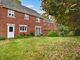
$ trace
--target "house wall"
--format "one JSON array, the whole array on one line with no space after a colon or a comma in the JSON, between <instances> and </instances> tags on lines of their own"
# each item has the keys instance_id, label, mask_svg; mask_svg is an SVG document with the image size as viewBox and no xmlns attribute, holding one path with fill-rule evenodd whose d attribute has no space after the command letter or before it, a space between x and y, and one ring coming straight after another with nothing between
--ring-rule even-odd
<instances>
[{"instance_id":1,"label":"house wall","mask_svg":"<svg viewBox=\"0 0 80 60\"><path fill-rule=\"evenodd\" d=\"M31 32L35 32L35 26L41 26L41 29L43 33L45 28L48 30L49 29L53 30L53 28L54 28L52 24L48 25L48 23L45 27L44 24L43 19L41 19L40 23L36 22L36 17L31 15L30 16L29 20L25 20L24 17L25 14L17 11L15 11L15 18L9 17L8 16L8 9L6 8L0 7L0 35L7 37L7 23L14 24L15 24L15 36L16 36L23 33L19 32L19 25L27 25L27 32L24 33L26 34L30 34Z\"/></svg>"},{"instance_id":2,"label":"house wall","mask_svg":"<svg viewBox=\"0 0 80 60\"><path fill-rule=\"evenodd\" d=\"M55 29L55 24L46 22L44 22L43 29L43 33L47 33L46 34L50 31L54 31Z\"/></svg>"}]
</instances>

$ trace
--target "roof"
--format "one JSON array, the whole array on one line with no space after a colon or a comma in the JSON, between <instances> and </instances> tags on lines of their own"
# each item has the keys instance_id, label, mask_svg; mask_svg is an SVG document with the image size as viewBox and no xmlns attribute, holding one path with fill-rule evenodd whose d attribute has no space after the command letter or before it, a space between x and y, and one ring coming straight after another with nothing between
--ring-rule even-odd
<instances>
[{"instance_id":1,"label":"roof","mask_svg":"<svg viewBox=\"0 0 80 60\"><path fill-rule=\"evenodd\" d=\"M15 2L17 1L14 0L0 0L0 5L2 5L4 7L17 11L27 14L31 15L42 18L42 16L37 12L36 11L22 5Z\"/></svg>"}]
</instances>

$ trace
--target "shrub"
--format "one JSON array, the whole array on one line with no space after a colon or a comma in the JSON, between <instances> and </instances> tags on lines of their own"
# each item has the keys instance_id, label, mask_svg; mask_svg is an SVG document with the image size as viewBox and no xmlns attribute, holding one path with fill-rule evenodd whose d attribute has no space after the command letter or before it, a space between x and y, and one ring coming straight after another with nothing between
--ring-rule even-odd
<instances>
[{"instance_id":1,"label":"shrub","mask_svg":"<svg viewBox=\"0 0 80 60\"><path fill-rule=\"evenodd\" d=\"M27 35L28 36L35 36L35 34L33 32Z\"/></svg>"},{"instance_id":2,"label":"shrub","mask_svg":"<svg viewBox=\"0 0 80 60\"><path fill-rule=\"evenodd\" d=\"M61 34L61 36L65 37L69 37L74 36L74 31L63 31Z\"/></svg>"},{"instance_id":3,"label":"shrub","mask_svg":"<svg viewBox=\"0 0 80 60\"><path fill-rule=\"evenodd\" d=\"M23 34L18 35L16 38L26 38L27 36L27 35L23 33Z\"/></svg>"},{"instance_id":4,"label":"shrub","mask_svg":"<svg viewBox=\"0 0 80 60\"><path fill-rule=\"evenodd\" d=\"M57 37L58 36L57 32L51 31L49 32L48 33L48 37Z\"/></svg>"},{"instance_id":5,"label":"shrub","mask_svg":"<svg viewBox=\"0 0 80 60\"><path fill-rule=\"evenodd\" d=\"M67 30L63 30L61 34L61 36L67 36L69 32Z\"/></svg>"},{"instance_id":6,"label":"shrub","mask_svg":"<svg viewBox=\"0 0 80 60\"><path fill-rule=\"evenodd\" d=\"M80 36L80 29L76 29L78 30L75 30L75 36Z\"/></svg>"},{"instance_id":7,"label":"shrub","mask_svg":"<svg viewBox=\"0 0 80 60\"><path fill-rule=\"evenodd\" d=\"M6 38L2 36L0 36L0 40L5 40Z\"/></svg>"},{"instance_id":8,"label":"shrub","mask_svg":"<svg viewBox=\"0 0 80 60\"><path fill-rule=\"evenodd\" d=\"M34 33L27 34L23 33L19 35L15 38L26 38L34 36Z\"/></svg>"},{"instance_id":9,"label":"shrub","mask_svg":"<svg viewBox=\"0 0 80 60\"><path fill-rule=\"evenodd\" d=\"M69 37L74 36L74 31L70 31L68 34L68 36L71 36Z\"/></svg>"}]
</instances>

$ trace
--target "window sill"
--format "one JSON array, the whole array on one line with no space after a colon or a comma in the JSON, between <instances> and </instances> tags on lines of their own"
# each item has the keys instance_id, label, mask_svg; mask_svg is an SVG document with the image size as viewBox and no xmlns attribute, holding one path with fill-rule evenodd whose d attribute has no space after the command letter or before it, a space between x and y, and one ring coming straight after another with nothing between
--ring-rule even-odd
<instances>
[{"instance_id":1,"label":"window sill","mask_svg":"<svg viewBox=\"0 0 80 60\"><path fill-rule=\"evenodd\" d=\"M24 20L30 20L25 18L24 18Z\"/></svg>"},{"instance_id":2,"label":"window sill","mask_svg":"<svg viewBox=\"0 0 80 60\"><path fill-rule=\"evenodd\" d=\"M22 32L28 32L26 31L19 31Z\"/></svg>"},{"instance_id":3,"label":"window sill","mask_svg":"<svg viewBox=\"0 0 80 60\"><path fill-rule=\"evenodd\" d=\"M13 18L17 18L13 16L8 16L6 17Z\"/></svg>"},{"instance_id":4,"label":"window sill","mask_svg":"<svg viewBox=\"0 0 80 60\"><path fill-rule=\"evenodd\" d=\"M38 23L41 23L37 21L35 21Z\"/></svg>"}]
</instances>

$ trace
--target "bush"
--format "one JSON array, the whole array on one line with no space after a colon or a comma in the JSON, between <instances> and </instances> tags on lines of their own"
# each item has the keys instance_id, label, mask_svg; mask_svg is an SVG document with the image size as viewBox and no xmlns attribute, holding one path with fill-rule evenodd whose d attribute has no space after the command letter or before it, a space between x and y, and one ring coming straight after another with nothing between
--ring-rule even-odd
<instances>
[{"instance_id":1,"label":"bush","mask_svg":"<svg viewBox=\"0 0 80 60\"><path fill-rule=\"evenodd\" d=\"M61 37L62 35L63 37L68 35L69 32L67 30L63 30L61 33Z\"/></svg>"},{"instance_id":2,"label":"bush","mask_svg":"<svg viewBox=\"0 0 80 60\"><path fill-rule=\"evenodd\" d=\"M61 36L65 37L69 37L74 36L74 31L63 31L61 34Z\"/></svg>"},{"instance_id":3,"label":"bush","mask_svg":"<svg viewBox=\"0 0 80 60\"><path fill-rule=\"evenodd\" d=\"M80 29L76 29L78 30L75 30L75 36L80 36Z\"/></svg>"},{"instance_id":4,"label":"bush","mask_svg":"<svg viewBox=\"0 0 80 60\"><path fill-rule=\"evenodd\" d=\"M27 35L28 36L35 36L35 34L33 32Z\"/></svg>"},{"instance_id":5,"label":"bush","mask_svg":"<svg viewBox=\"0 0 80 60\"><path fill-rule=\"evenodd\" d=\"M19 35L15 38L26 38L34 36L34 33L26 34L24 33Z\"/></svg>"},{"instance_id":6,"label":"bush","mask_svg":"<svg viewBox=\"0 0 80 60\"><path fill-rule=\"evenodd\" d=\"M5 40L6 38L2 36L0 36L0 40Z\"/></svg>"},{"instance_id":7,"label":"bush","mask_svg":"<svg viewBox=\"0 0 80 60\"><path fill-rule=\"evenodd\" d=\"M71 36L69 37L74 36L74 31L70 31L68 34L68 36Z\"/></svg>"},{"instance_id":8,"label":"bush","mask_svg":"<svg viewBox=\"0 0 80 60\"><path fill-rule=\"evenodd\" d=\"M57 37L58 36L57 32L51 31L49 32L48 33L48 37Z\"/></svg>"},{"instance_id":9,"label":"bush","mask_svg":"<svg viewBox=\"0 0 80 60\"><path fill-rule=\"evenodd\" d=\"M27 35L23 33L23 34L18 35L16 38L26 38L27 36Z\"/></svg>"}]
</instances>

